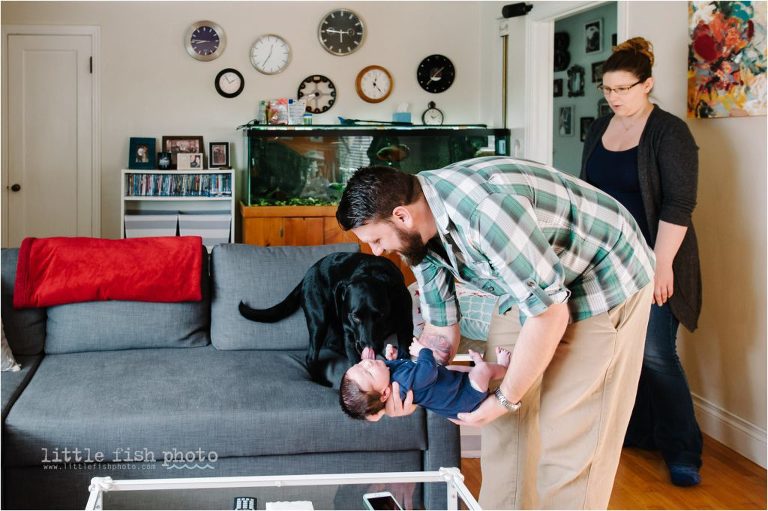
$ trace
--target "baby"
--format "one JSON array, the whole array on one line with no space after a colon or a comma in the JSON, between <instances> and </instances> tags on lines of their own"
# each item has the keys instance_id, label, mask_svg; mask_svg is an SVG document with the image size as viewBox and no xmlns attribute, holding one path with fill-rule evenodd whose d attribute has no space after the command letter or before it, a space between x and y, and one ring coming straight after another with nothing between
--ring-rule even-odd
<instances>
[{"instance_id":1,"label":"baby","mask_svg":"<svg viewBox=\"0 0 768 511\"><path fill-rule=\"evenodd\" d=\"M410 355L417 357L417 361L405 360L395 360L398 351L389 344L386 349L386 361L367 358L348 369L341 380L339 400L342 408L351 418L378 421L385 413L385 403L392 393L391 381L398 381L401 397L404 400L408 390L413 390L414 403L448 418L457 418L457 414L473 411L487 396L490 381L503 378L510 361L510 352L499 347L496 351L498 363L486 363L479 354L470 350L469 355L476 366L442 366L437 364L432 352L414 340L410 347Z\"/></svg>"}]
</instances>

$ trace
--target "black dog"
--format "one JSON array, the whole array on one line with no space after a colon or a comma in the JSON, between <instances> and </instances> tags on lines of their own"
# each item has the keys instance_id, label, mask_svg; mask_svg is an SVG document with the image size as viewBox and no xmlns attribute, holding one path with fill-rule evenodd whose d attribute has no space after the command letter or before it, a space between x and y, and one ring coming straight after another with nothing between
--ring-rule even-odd
<instances>
[{"instance_id":1,"label":"black dog","mask_svg":"<svg viewBox=\"0 0 768 511\"><path fill-rule=\"evenodd\" d=\"M328 347L343 355L353 364L359 362L364 348L371 348L374 353L383 353L385 346L384 342L392 333L397 335L400 354L407 354L412 338L413 325L411 296L405 285L402 274L395 264L385 258L361 253L338 252L322 258L307 271L303 279L283 301L268 309L254 309L240 302L239 307L240 314L250 320L261 322L276 322L289 316L301 306L304 311L310 338L306 362L313 380L327 384L320 375L320 369L316 366L321 347Z\"/></svg>"}]
</instances>

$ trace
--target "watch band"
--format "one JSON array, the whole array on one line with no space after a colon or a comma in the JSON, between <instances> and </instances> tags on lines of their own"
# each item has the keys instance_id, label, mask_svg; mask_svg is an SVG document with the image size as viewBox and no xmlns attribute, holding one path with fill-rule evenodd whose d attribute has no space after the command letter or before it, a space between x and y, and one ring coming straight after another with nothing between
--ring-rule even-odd
<instances>
[{"instance_id":1,"label":"watch band","mask_svg":"<svg viewBox=\"0 0 768 511\"><path fill-rule=\"evenodd\" d=\"M495 391L495 396L501 405L502 405L508 410L512 412L517 412L521 406L521 400L516 403L512 403L505 397L500 388Z\"/></svg>"}]
</instances>

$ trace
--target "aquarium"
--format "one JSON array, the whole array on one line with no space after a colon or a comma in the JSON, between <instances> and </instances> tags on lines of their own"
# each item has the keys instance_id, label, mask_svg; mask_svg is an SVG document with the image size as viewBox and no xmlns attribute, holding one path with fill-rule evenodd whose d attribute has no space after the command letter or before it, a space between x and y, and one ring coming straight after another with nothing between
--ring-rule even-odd
<instances>
[{"instance_id":1,"label":"aquarium","mask_svg":"<svg viewBox=\"0 0 768 511\"><path fill-rule=\"evenodd\" d=\"M243 128L247 165L243 201L247 205L332 205L337 203L348 179L358 168L371 165L390 166L412 174L425 170L440 168L451 163L483 155L507 155L509 148L509 129L489 129L482 125L442 126L369 126L315 125L311 126L250 126Z\"/></svg>"}]
</instances>

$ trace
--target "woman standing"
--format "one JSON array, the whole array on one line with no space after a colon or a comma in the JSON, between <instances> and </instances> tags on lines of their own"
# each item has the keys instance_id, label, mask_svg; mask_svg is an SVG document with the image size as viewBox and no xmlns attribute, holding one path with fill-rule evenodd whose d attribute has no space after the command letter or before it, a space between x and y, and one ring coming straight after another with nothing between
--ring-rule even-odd
<instances>
[{"instance_id":1,"label":"woman standing","mask_svg":"<svg viewBox=\"0 0 768 511\"><path fill-rule=\"evenodd\" d=\"M680 487L700 484L702 437L695 417L690 390L676 351L677 330L680 323L692 331L696 328L701 306L701 284L697 244L691 218L696 202L698 167L698 148L685 122L650 102L649 96L654 84L652 69L654 59L651 43L639 36L617 46L604 65L601 88L613 114L600 118L593 123L584 144L581 178L610 194L625 206L637 221L649 245L655 248L656 264L654 295L637 397L624 445L661 450L669 470L672 483Z\"/></svg>"}]
</instances>

